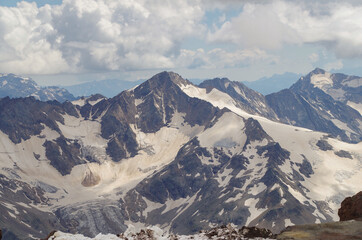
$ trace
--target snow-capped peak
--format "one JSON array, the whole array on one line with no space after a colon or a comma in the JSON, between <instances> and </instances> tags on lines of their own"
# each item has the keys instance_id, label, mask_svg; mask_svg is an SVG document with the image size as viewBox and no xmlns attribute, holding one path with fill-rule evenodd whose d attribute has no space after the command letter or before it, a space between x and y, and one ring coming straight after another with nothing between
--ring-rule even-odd
<instances>
[{"instance_id":1,"label":"snow-capped peak","mask_svg":"<svg viewBox=\"0 0 362 240\"><path fill-rule=\"evenodd\" d=\"M312 75L311 78L310 82L315 86L313 87L321 88L319 89L325 90L333 86L333 81L331 77L331 73L327 72L323 72L325 73L316 74Z\"/></svg>"}]
</instances>

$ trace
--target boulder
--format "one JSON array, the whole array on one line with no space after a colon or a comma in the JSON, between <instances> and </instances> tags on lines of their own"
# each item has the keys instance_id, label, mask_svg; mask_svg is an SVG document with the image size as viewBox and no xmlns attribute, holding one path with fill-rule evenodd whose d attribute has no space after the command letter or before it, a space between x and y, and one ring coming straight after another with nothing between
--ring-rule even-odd
<instances>
[{"instance_id":1,"label":"boulder","mask_svg":"<svg viewBox=\"0 0 362 240\"><path fill-rule=\"evenodd\" d=\"M338 214L340 218L340 221L346 221L356 219L362 219L362 191L351 197L346 197L341 204L341 208L338 210Z\"/></svg>"}]
</instances>

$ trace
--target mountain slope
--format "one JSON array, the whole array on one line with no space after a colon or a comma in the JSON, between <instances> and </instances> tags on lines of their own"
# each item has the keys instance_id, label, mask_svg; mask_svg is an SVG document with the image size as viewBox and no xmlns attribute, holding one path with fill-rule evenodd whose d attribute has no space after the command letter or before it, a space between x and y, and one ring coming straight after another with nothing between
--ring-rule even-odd
<instances>
[{"instance_id":1,"label":"mountain slope","mask_svg":"<svg viewBox=\"0 0 362 240\"><path fill-rule=\"evenodd\" d=\"M273 120L277 119L276 115L271 108L268 107L264 96L261 94L245 86L242 82L232 81L226 78L216 78L211 80L206 80L198 85L200 87L206 89L206 93L210 93L214 88L220 91L228 94L236 102L235 105L239 108L249 113L266 117Z\"/></svg>"},{"instance_id":2,"label":"mountain slope","mask_svg":"<svg viewBox=\"0 0 362 240\"><path fill-rule=\"evenodd\" d=\"M72 103L41 102L32 98L18 99L0 98L0 175L5 181L0 190L1 212L7 218L1 218L0 222L20 238L32 237L44 237L44 229L58 228L62 230L92 236L102 233L121 233L131 224L136 226L155 225L175 233L193 233L206 228L230 222L236 225L255 225L269 228L276 232L290 224L294 224L329 221L337 217L337 208L344 197L358 191L361 176L361 144L349 144L329 137L323 133L274 122L266 118L243 111L229 95L214 88L209 92L192 84L175 73L162 72L135 88L121 93L110 100L98 95ZM48 220L52 223L41 228L36 225Z\"/></svg>"},{"instance_id":3,"label":"mountain slope","mask_svg":"<svg viewBox=\"0 0 362 240\"><path fill-rule=\"evenodd\" d=\"M26 78L12 74L0 74L0 97L7 97L15 98L32 96L41 101L57 100L58 102L62 102L75 100L74 96L65 89L53 86L49 87L40 87L36 82L29 78Z\"/></svg>"},{"instance_id":4,"label":"mountain slope","mask_svg":"<svg viewBox=\"0 0 362 240\"><path fill-rule=\"evenodd\" d=\"M281 121L290 124L328 133L344 141L353 142L359 142L362 138L362 132L361 128L362 118L358 111L358 107L362 100L361 98L362 82L358 77L350 77L340 74L330 74L321 69L316 69L301 79L290 88L266 96L266 100L268 104L275 112ZM349 107L353 105L356 109Z\"/></svg>"}]
</instances>

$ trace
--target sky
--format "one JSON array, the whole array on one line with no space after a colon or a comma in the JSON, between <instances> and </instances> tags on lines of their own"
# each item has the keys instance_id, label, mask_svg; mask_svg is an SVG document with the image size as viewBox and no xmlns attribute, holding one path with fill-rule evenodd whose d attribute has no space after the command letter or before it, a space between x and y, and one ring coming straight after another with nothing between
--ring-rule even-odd
<instances>
[{"instance_id":1,"label":"sky","mask_svg":"<svg viewBox=\"0 0 362 240\"><path fill-rule=\"evenodd\" d=\"M333 0L307 1L275 0L123 0L44 0L32 1L0 0L0 73L11 73L31 77L41 85L70 85L93 80L114 79L130 80L147 79L160 71L174 71L189 79L204 79L224 76L236 81L254 81L260 78L288 72L306 74L317 67L330 71L362 76L362 1L354 0L337 1Z\"/></svg>"}]
</instances>

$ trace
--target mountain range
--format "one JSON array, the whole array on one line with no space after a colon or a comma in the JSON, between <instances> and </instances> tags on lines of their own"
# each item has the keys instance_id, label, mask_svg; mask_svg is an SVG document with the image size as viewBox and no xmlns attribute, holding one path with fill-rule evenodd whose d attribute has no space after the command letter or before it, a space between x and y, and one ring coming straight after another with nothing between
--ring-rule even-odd
<instances>
[{"instance_id":1,"label":"mountain range","mask_svg":"<svg viewBox=\"0 0 362 240\"><path fill-rule=\"evenodd\" d=\"M70 101L75 100L75 97L65 89L58 87L54 86L44 87L40 87L36 82L29 78L19 76L12 74L0 74L0 98L5 97L17 98L22 97L27 97L31 96L39 100L44 101L50 101L55 100L59 102Z\"/></svg>"},{"instance_id":2,"label":"mountain range","mask_svg":"<svg viewBox=\"0 0 362 240\"><path fill-rule=\"evenodd\" d=\"M68 86L63 86L63 88L67 90L73 94L75 96L90 96L94 94L101 94L109 98L111 98L115 96L121 92L121 91L129 89L143 82L143 80L131 81L124 81L117 79L107 79L109 80L93 81L79 84Z\"/></svg>"},{"instance_id":3,"label":"mountain range","mask_svg":"<svg viewBox=\"0 0 362 240\"><path fill-rule=\"evenodd\" d=\"M243 81L244 84L248 87L265 95L280 91L286 88L288 88L295 83L297 79L301 78L301 74L292 73L290 72L285 72L287 73L279 74L275 74L270 77L264 77L259 79L255 81Z\"/></svg>"},{"instance_id":4,"label":"mountain range","mask_svg":"<svg viewBox=\"0 0 362 240\"><path fill-rule=\"evenodd\" d=\"M277 233L288 225L325 222L336 220L338 207L345 197L360 191L360 180L362 176L361 115L361 78L337 74L330 74L321 69L315 69L288 89L265 96L248 88L242 83L218 78L205 81L197 86L173 72L161 72L134 88L124 91L109 99L99 95L61 103L54 101L43 102L32 98L4 98L0 99L0 224L8 239L42 238L54 229L93 237L99 233L123 233L130 224L140 228L152 225L173 233L190 234L225 223L231 223L239 227L244 225L268 228Z\"/></svg>"}]
</instances>

